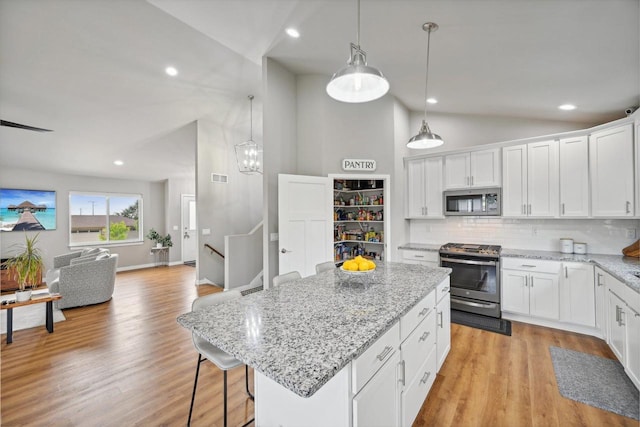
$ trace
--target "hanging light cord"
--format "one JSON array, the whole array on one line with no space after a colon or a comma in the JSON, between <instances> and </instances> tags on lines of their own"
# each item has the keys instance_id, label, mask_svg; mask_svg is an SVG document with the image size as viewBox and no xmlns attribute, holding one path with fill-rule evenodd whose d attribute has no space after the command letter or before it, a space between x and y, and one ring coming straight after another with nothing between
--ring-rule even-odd
<instances>
[{"instance_id":1,"label":"hanging light cord","mask_svg":"<svg viewBox=\"0 0 640 427\"><path fill-rule=\"evenodd\" d=\"M357 31L356 44L359 50L360 48L360 0L357 0Z\"/></svg>"},{"instance_id":2,"label":"hanging light cord","mask_svg":"<svg viewBox=\"0 0 640 427\"><path fill-rule=\"evenodd\" d=\"M250 101L250 141L253 141L252 134L252 104L254 96L253 95L249 95L248 97Z\"/></svg>"},{"instance_id":3,"label":"hanging light cord","mask_svg":"<svg viewBox=\"0 0 640 427\"><path fill-rule=\"evenodd\" d=\"M427 53L426 69L425 88L425 95L424 116L424 120L426 121L427 116L427 112L428 86L429 68L430 46L430 42L431 28L429 28L428 31Z\"/></svg>"}]
</instances>

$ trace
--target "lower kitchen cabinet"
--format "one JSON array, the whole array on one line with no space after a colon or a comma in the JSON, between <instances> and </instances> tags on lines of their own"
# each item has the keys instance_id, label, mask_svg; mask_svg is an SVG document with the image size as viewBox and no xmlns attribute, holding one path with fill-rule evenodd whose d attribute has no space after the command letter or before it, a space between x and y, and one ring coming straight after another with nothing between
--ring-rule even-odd
<instances>
[{"instance_id":1,"label":"lower kitchen cabinet","mask_svg":"<svg viewBox=\"0 0 640 427\"><path fill-rule=\"evenodd\" d=\"M627 317L627 347L628 351L627 366L627 373L638 388L640 389L640 302L634 307L629 307L630 311Z\"/></svg>"},{"instance_id":2,"label":"lower kitchen cabinet","mask_svg":"<svg viewBox=\"0 0 640 427\"><path fill-rule=\"evenodd\" d=\"M595 281L596 309L595 322L596 320L596 328L599 332L602 338L606 341L608 341L607 323L606 313L607 308L606 281L609 274L605 272L598 267L595 267Z\"/></svg>"},{"instance_id":3,"label":"lower kitchen cabinet","mask_svg":"<svg viewBox=\"0 0 640 427\"><path fill-rule=\"evenodd\" d=\"M596 323L596 315L594 273L594 268L591 264L585 263L578 263L564 262L562 266L561 280L560 284L561 302L560 320L584 326L595 327Z\"/></svg>"},{"instance_id":4,"label":"lower kitchen cabinet","mask_svg":"<svg viewBox=\"0 0 640 427\"><path fill-rule=\"evenodd\" d=\"M435 348L432 349L429 356L419 368L417 373L409 384L408 384L401 393L402 409L401 413L402 417L402 427L411 426L424 402L432 385L435 380L437 368L437 353Z\"/></svg>"},{"instance_id":5,"label":"lower kitchen cabinet","mask_svg":"<svg viewBox=\"0 0 640 427\"><path fill-rule=\"evenodd\" d=\"M433 251L412 250L402 249L402 262L412 264L419 264L426 265L432 267L439 267L439 252Z\"/></svg>"},{"instance_id":6,"label":"lower kitchen cabinet","mask_svg":"<svg viewBox=\"0 0 640 427\"><path fill-rule=\"evenodd\" d=\"M437 370L439 372L450 350L451 346L451 305L450 300L449 283L445 287L439 286L438 289L437 296L438 300L436 308L436 332Z\"/></svg>"},{"instance_id":7,"label":"lower kitchen cabinet","mask_svg":"<svg viewBox=\"0 0 640 427\"><path fill-rule=\"evenodd\" d=\"M550 273L534 273L523 271L503 269L502 275L503 279L502 310L515 313L534 316L547 319L559 320L559 302L558 275Z\"/></svg>"},{"instance_id":8,"label":"lower kitchen cabinet","mask_svg":"<svg viewBox=\"0 0 640 427\"><path fill-rule=\"evenodd\" d=\"M626 361L626 326L624 322L625 312L624 313L625 304L615 293L609 290L607 299L608 303L608 328L609 346L620 362L624 365Z\"/></svg>"},{"instance_id":9,"label":"lower kitchen cabinet","mask_svg":"<svg viewBox=\"0 0 640 427\"><path fill-rule=\"evenodd\" d=\"M375 426L388 427L398 426L398 419L399 407L398 396L396 391L397 377L397 367L400 362L400 352L396 351L394 355L386 361L382 367L364 387L360 391L353 399L353 426ZM393 405L393 411L389 410Z\"/></svg>"}]
</instances>

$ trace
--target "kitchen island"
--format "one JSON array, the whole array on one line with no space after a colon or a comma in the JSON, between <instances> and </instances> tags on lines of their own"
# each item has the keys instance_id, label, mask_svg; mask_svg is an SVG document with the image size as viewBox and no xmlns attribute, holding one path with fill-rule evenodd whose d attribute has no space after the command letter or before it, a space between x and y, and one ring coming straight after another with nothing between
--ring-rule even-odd
<instances>
[{"instance_id":1,"label":"kitchen island","mask_svg":"<svg viewBox=\"0 0 640 427\"><path fill-rule=\"evenodd\" d=\"M436 325L449 332L448 316L436 316L437 293L448 296L448 277L451 269L396 263L387 263L378 267L369 280L349 280L347 275L337 269L287 283L281 286L222 303L213 307L179 316L178 323L255 369L257 425L358 425L356 404L358 392L385 367L393 363L393 385L398 384L398 376L403 374L402 383L409 385L403 371L402 344L421 323L434 328L434 333L421 333L421 343L430 343L435 347ZM388 413L400 424L402 389L396 389L387 407L378 409ZM436 372L430 372L429 378L420 384L432 382ZM372 351L376 352L366 366L359 362L370 358ZM430 353L417 358L422 362Z\"/></svg>"}]
</instances>

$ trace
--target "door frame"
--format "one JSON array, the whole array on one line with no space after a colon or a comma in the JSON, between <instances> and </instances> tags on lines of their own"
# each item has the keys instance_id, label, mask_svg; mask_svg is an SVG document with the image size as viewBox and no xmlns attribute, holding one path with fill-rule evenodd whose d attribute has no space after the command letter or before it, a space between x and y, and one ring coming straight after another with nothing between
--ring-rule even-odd
<instances>
[{"instance_id":1,"label":"door frame","mask_svg":"<svg viewBox=\"0 0 640 427\"><path fill-rule=\"evenodd\" d=\"M184 230L186 221L184 217L185 207L185 200L187 197L196 200L196 195L183 193L181 196L181 211L180 215L181 221L180 231L181 241L181 261L183 264L185 260L184 253L185 246L184 243ZM196 246L196 252L195 250L196 258L196 269L198 266L199 252L197 239L198 241L197 225L198 219L196 210Z\"/></svg>"}]
</instances>

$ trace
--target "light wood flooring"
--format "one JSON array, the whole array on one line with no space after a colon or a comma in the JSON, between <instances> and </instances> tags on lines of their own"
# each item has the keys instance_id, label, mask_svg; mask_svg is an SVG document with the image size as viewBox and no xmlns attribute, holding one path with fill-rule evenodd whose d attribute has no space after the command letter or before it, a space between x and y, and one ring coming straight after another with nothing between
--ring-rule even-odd
<instances>
[{"instance_id":1,"label":"light wood flooring","mask_svg":"<svg viewBox=\"0 0 640 427\"><path fill-rule=\"evenodd\" d=\"M187 417L197 357L189 332L176 323L176 316L190 310L190 303L198 296L220 290L212 286L195 286L195 269L184 266L154 268L118 274L113 300L100 305L64 310L66 321L55 324L55 332L49 335L44 327L14 332L14 343L7 345L3 334L0 354L1 370L0 425L5 426L185 426ZM548 350L549 344L613 358L605 343L595 338L543 328L514 323L512 338L452 324L452 349L414 425L421 426L638 426L638 422L563 398L559 395ZM192 426L222 426L222 374L214 365L204 362L201 368ZM244 394L244 369L240 366L229 373L229 426L239 426L253 416L253 402Z\"/></svg>"}]
</instances>

